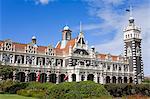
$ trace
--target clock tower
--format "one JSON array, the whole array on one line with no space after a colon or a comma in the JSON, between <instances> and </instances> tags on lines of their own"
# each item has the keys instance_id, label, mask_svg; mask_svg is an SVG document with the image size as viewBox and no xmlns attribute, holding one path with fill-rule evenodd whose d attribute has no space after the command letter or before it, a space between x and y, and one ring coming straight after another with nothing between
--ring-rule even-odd
<instances>
[{"instance_id":1,"label":"clock tower","mask_svg":"<svg viewBox=\"0 0 150 99\"><path fill-rule=\"evenodd\" d=\"M123 32L124 32L124 54L129 63L129 71L132 72L133 72L133 82L136 84L140 84L143 80L144 77L143 70L142 53L141 55L141 39L142 41L141 34L141 29L139 28L135 25L135 21L133 17L130 15L128 26L125 28Z\"/></svg>"}]
</instances>

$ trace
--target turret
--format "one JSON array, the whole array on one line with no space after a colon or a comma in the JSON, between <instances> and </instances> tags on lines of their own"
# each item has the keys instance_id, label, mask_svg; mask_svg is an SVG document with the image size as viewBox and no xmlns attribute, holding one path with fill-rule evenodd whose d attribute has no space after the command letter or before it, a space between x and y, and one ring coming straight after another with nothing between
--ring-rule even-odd
<instances>
[{"instance_id":1,"label":"turret","mask_svg":"<svg viewBox=\"0 0 150 99\"><path fill-rule=\"evenodd\" d=\"M71 32L72 32L69 27L69 26L66 25L63 29L62 31L62 35L61 48L65 48L66 45L69 40L71 40Z\"/></svg>"},{"instance_id":2,"label":"turret","mask_svg":"<svg viewBox=\"0 0 150 99\"><path fill-rule=\"evenodd\" d=\"M36 44L36 37L34 35L32 38L32 44Z\"/></svg>"},{"instance_id":3,"label":"turret","mask_svg":"<svg viewBox=\"0 0 150 99\"><path fill-rule=\"evenodd\" d=\"M71 32L72 32L69 27L69 26L66 25L63 29L62 32L62 40L71 40Z\"/></svg>"}]
</instances>

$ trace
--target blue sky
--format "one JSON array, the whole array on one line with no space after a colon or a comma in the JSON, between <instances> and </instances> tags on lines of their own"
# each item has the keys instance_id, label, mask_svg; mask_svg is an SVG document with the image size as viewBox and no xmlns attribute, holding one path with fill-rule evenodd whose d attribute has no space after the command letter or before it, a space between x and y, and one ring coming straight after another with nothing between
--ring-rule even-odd
<instances>
[{"instance_id":1,"label":"blue sky","mask_svg":"<svg viewBox=\"0 0 150 99\"><path fill-rule=\"evenodd\" d=\"M78 1L79 2L73 1L69 1L69 0L50 2L50 3L46 5L40 4L35 4L35 2L30 0L2 0L1 2L2 8L1 6L2 16L1 15L2 23L2 34L1 39L5 39L9 38L15 41L22 42L29 42L32 36L34 35L36 36L38 40L38 44L43 45L47 45L50 43L56 44L59 39L60 41L61 37L61 31L64 26L64 25L68 24L72 30L73 32L73 36L77 35L79 31L78 29L79 27L79 22L81 21L85 24L87 24L91 22L96 22L96 20L89 16L88 11L88 6L86 2Z\"/></svg>"},{"instance_id":2,"label":"blue sky","mask_svg":"<svg viewBox=\"0 0 150 99\"><path fill-rule=\"evenodd\" d=\"M142 29L142 33L143 39L142 46L145 74L150 76L150 69L149 65L150 53L147 51L150 51L150 32L149 34L150 26L150 0L0 0L0 40L8 39L12 39L14 41L19 42L26 43L30 42L32 36L35 35L38 41L38 45L46 45L51 44L55 46L58 41L61 40L61 31L63 27L67 24L71 28L73 37L77 36L79 32L79 24L82 20L83 30L85 36L88 41L89 45L94 45L99 53L110 53L120 55L123 51L123 29L128 23L128 14L125 10L130 4L133 5L133 14L135 18L137 26L140 26Z\"/></svg>"}]
</instances>

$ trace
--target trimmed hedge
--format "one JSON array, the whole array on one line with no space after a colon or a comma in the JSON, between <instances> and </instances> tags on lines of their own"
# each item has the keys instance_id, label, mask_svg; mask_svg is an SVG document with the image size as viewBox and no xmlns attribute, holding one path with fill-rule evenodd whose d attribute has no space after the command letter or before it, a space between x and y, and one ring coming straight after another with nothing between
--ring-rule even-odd
<instances>
[{"instance_id":1,"label":"trimmed hedge","mask_svg":"<svg viewBox=\"0 0 150 99\"><path fill-rule=\"evenodd\" d=\"M106 89L110 94L111 95L115 97L120 97L128 95L133 95L138 94L146 96L150 96L150 84L136 84L138 85L134 84L106 84L105 87Z\"/></svg>"}]
</instances>

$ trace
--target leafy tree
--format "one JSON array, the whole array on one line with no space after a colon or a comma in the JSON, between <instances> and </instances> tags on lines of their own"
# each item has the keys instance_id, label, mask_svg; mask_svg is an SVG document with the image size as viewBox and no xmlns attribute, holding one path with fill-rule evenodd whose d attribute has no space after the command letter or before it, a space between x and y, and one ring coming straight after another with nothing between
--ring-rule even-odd
<instances>
[{"instance_id":1,"label":"leafy tree","mask_svg":"<svg viewBox=\"0 0 150 99\"><path fill-rule=\"evenodd\" d=\"M146 77L145 76L143 83L149 83L150 85L150 78Z\"/></svg>"},{"instance_id":2,"label":"leafy tree","mask_svg":"<svg viewBox=\"0 0 150 99\"><path fill-rule=\"evenodd\" d=\"M5 64L6 65L2 65L0 61L0 75L4 81L5 80L9 78L10 78L10 76L13 72L14 71L17 69L13 67Z\"/></svg>"}]
</instances>

